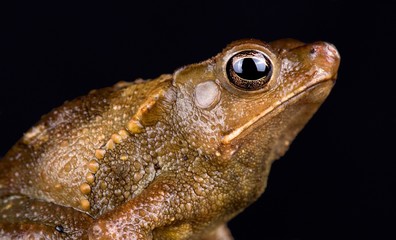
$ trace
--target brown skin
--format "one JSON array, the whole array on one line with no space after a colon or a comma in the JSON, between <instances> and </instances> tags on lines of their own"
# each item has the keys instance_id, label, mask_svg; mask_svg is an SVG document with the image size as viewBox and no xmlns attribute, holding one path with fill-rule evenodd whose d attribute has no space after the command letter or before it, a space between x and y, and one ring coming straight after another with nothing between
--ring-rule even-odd
<instances>
[{"instance_id":1,"label":"brown skin","mask_svg":"<svg viewBox=\"0 0 396 240\"><path fill-rule=\"evenodd\" d=\"M243 40L232 43L221 53L207 61L187 66L170 75L165 75L150 81L137 81L133 83L120 83L112 87L93 91L87 95L66 103L43 117L40 122L24 135L0 162L0 238L39 237L74 239L88 238L97 239L232 239L225 224L260 196L264 191L271 163L283 155L296 135L311 117L328 95L334 83L339 63L339 56L334 46L321 42L305 44L295 40L286 39L267 44L257 40ZM237 53L246 50L260 51L268 58L272 71L264 85L253 91L232 84L226 70L227 62Z\"/></svg>"}]
</instances>

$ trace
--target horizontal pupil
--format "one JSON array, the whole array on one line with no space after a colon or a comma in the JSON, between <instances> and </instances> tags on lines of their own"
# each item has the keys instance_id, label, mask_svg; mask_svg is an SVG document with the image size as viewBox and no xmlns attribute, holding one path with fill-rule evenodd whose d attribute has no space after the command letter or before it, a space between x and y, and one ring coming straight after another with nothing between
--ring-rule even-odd
<instances>
[{"instance_id":1,"label":"horizontal pupil","mask_svg":"<svg viewBox=\"0 0 396 240\"><path fill-rule=\"evenodd\" d=\"M271 77L272 71L272 66L270 60L262 53L258 51L253 50L249 51L244 51L237 53L228 60L226 67L226 71L228 79L233 85L241 89L249 91L253 91L258 90L264 88L267 84Z\"/></svg>"},{"instance_id":2,"label":"horizontal pupil","mask_svg":"<svg viewBox=\"0 0 396 240\"><path fill-rule=\"evenodd\" d=\"M264 58L250 57L246 58L242 58L238 60L233 64L233 68L236 74L240 77L247 80L256 80L266 76L268 72L268 69L267 64Z\"/></svg>"}]
</instances>

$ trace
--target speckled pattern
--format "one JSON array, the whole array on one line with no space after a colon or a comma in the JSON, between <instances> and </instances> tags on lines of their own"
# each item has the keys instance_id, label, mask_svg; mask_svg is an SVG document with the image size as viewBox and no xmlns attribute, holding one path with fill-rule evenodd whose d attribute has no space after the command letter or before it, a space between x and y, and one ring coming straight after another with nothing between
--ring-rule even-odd
<instances>
[{"instance_id":1,"label":"speckled pattern","mask_svg":"<svg viewBox=\"0 0 396 240\"><path fill-rule=\"evenodd\" d=\"M0 162L0 237L4 238L97 239L232 239L225 223L259 197L264 190L271 163L284 154L293 139L325 99L333 86L339 62L339 56L333 45L321 42L305 44L295 40L285 39L268 44L257 40L243 40L232 43L218 55L206 61L181 68L171 75L165 74L156 79L144 81L140 80L131 83L121 82L112 87L92 91L87 95L68 102L46 115L19 140ZM250 83L239 86L234 85L245 80L230 81L229 77L238 78L238 74L227 74L226 64L241 51L258 51L257 56L267 56L271 75L260 78L260 85ZM255 85L255 90L246 88Z\"/></svg>"}]
</instances>

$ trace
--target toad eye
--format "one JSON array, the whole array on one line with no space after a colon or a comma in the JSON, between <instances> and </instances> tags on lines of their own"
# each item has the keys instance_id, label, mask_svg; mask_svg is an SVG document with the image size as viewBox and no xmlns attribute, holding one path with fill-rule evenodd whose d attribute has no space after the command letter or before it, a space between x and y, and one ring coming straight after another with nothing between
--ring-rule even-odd
<instances>
[{"instance_id":1,"label":"toad eye","mask_svg":"<svg viewBox=\"0 0 396 240\"><path fill-rule=\"evenodd\" d=\"M229 60L226 67L227 75L230 82L237 87L244 90L252 91L261 89L265 87L266 83L270 80L272 72L272 65L269 59L262 53L258 51L244 51L236 54L232 57Z\"/></svg>"}]
</instances>

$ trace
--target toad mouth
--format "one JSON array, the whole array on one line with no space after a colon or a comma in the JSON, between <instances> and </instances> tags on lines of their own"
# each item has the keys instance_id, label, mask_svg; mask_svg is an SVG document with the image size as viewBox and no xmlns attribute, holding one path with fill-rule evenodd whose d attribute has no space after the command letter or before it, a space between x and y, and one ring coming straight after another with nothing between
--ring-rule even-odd
<instances>
[{"instance_id":1,"label":"toad mouth","mask_svg":"<svg viewBox=\"0 0 396 240\"><path fill-rule=\"evenodd\" d=\"M225 145L229 144L235 139L239 136L246 132L246 130L263 118L276 110L280 107L289 102L303 95L303 93L314 89L321 85L326 83L330 81L335 82L336 77L335 76L330 78L326 78L308 86L303 86L292 92L287 95L277 102L275 105L268 108L241 126L235 129L231 132L223 137L221 141L221 143Z\"/></svg>"}]
</instances>

